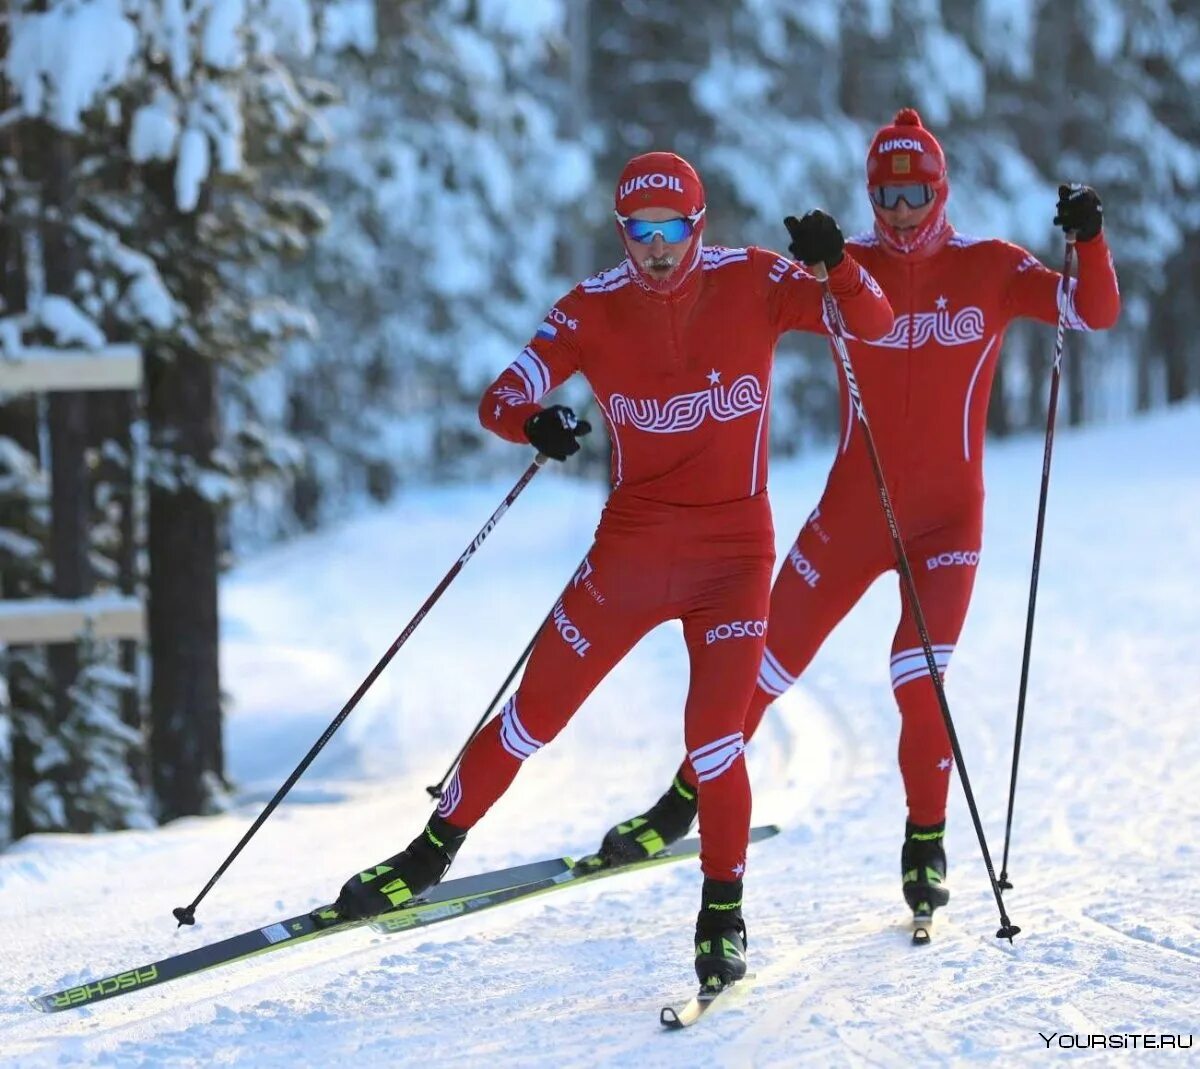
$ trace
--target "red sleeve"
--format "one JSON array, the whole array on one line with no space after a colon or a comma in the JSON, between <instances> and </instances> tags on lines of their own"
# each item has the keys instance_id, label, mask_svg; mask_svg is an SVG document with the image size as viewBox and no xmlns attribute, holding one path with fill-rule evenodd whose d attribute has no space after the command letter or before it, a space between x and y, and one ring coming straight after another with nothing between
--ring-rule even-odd
<instances>
[{"instance_id":1,"label":"red sleeve","mask_svg":"<svg viewBox=\"0 0 1200 1069\"><path fill-rule=\"evenodd\" d=\"M1108 329L1116 322L1120 309L1120 293L1110 250L1102 234L1086 242L1077 242L1078 277L1069 280L1065 297L1064 322L1068 329L1088 331ZM1025 250L1006 244L1013 262L1006 293L1006 305L1011 318L1026 317L1050 324L1056 323L1059 311L1061 274L1045 266Z\"/></svg>"},{"instance_id":2,"label":"red sleeve","mask_svg":"<svg viewBox=\"0 0 1200 1069\"><path fill-rule=\"evenodd\" d=\"M579 322L578 314L580 298L577 290L567 295L551 309L531 340L518 356L485 391L479 406L479 418L483 427L509 441L525 443L524 423L540 409L542 397L563 383L580 367Z\"/></svg>"},{"instance_id":3,"label":"red sleeve","mask_svg":"<svg viewBox=\"0 0 1200 1069\"><path fill-rule=\"evenodd\" d=\"M780 331L797 330L823 333L827 330L823 320L822 291L820 282L804 266L765 250L756 250L767 266L768 298L774 321ZM878 283L847 251L842 260L829 274L829 289L838 305L847 330L855 336L868 341L884 336L891 330L894 322L893 310Z\"/></svg>"}]
</instances>

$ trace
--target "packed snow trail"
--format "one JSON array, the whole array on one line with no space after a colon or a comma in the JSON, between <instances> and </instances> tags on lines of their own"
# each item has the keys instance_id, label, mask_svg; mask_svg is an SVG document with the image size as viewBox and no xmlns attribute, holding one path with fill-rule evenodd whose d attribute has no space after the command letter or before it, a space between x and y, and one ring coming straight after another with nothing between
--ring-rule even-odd
<instances>
[{"instance_id":1,"label":"packed snow trail","mask_svg":"<svg viewBox=\"0 0 1200 1069\"><path fill-rule=\"evenodd\" d=\"M663 1033L657 1010L691 989L690 942L700 875L687 863L500 909L409 936L351 934L48 1019L25 1004L25 995L152 959L327 900L347 874L405 843L431 809L425 794L585 552L602 496L548 472L513 509L320 759L200 908L196 929L177 932L169 910L189 899L373 664L508 486L436 491L271 553L239 570L224 590L225 678L236 704L229 726L232 771L243 787L234 813L179 821L161 830L94 837L36 836L0 855L1 1054L24 1066L425 1064L435 1051L439 1064L778 1065L1042 1064L1048 1034L1200 1033L1200 803L1193 780L1200 763L1200 607L1194 594L1200 567L1200 410L1195 405L1118 426L1057 434L1006 906L1023 931L1013 947L994 938L998 916L956 779L947 842L953 898L929 948L910 947L897 865L905 811L895 756L898 721L889 689L888 652L899 604L894 576L878 583L832 637L798 687L774 707L749 752L757 822L780 821L786 832L754 849L746 882L752 988L683 1034ZM666 784L680 753L685 659L677 627L656 630L598 691L469 838L454 875L594 846L609 823L649 805ZM997 864L1002 840L1042 441L1034 437L990 446L988 522L974 604L947 678L949 698ZM781 550L819 497L825 466L816 458L774 466L772 489ZM1058 1051L1101 1065L1112 1053ZM1138 1051L1149 1065L1187 1057Z\"/></svg>"}]
</instances>

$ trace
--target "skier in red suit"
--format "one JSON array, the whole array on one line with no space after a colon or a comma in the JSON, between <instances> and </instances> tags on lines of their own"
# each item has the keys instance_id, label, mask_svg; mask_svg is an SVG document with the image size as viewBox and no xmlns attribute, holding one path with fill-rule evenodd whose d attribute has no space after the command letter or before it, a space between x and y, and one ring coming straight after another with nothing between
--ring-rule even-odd
<instances>
[{"instance_id":1,"label":"skier in red suit","mask_svg":"<svg viewBox=\"0 0 1200 1069\"><path fill-rule=\"evenodd\" d=\"M1079 276L1062 291L1062 277L1023 249L1002 240L974 238L954 231L946 216L947 172L941 147L913 109L904 109L873 138L867 160L867 187L876 218L873 234L851 240L846 248L881 284L896 314L894 327L882 338L866 339L849 328L849 354L910 562L937 664L944 675L964 622L980 555L984 491L982 470L987 404L1005 329L1018 317L1055 325L1061 308L1068 329L1106 330L1117 320L1120 304L1117 280L1102 229L1101 199L1088 186L1061 186L1055 223L1075 234ZM797 680L830 632L881 574L895 568L893 549L860 426L838 361L839 371L842 423L836 457L822 497L789 552L772 589L766 650L742 731L751 738L769 704ZM907 796L908 816L902 856L902 887L909 906L936 908L948 901L943 835L953 754L913 618L905 600L891 648L891 682L900 713L899 765ZM651 810L609 831L601 850L612 858L643 856L682 836L695 817L695 768L685 759L674 782Z\"/></svg>"},{"instance_id":2,"label":"skier in red suit","mask_svg":"<svg viewBox=\"0 0 1200 1069\"><path fill-rule=\"evenodd\" d=\"M613 487L587 558L561 597L535 645L520 687L496 718L472 741L425 831L406 850L385 862L386 880L369 871L347 881L337 905L345 915L368 915L392 908L440 880L467 832L507 788L524 762L558 734L591 691L643 635L666 620L681 619L691 664L684 733L703 820L701 864L705 879L697 930L699 978L728 982L745 974L741 893L750 818L750 794L743 756L742 719L762 658L775 541L766 487L770 376L776 339L786 330L824 331L820 284L794 262L762 248L704 247L705 196L698 174L684 159L658 151L631 159L620 176L615 197L616 219L627 257L620 265L584 280L553 307L525 349L487 390L478 409L485 428L561 461L579 448L576 437L589 429L565 406L541 407L543 397L578 371L587 378L611 434ZM829 268L829 286L850 329L863 337L879 337L892 329L893 313L874 280L843 249L842 235L832 217L812 211L801 220L788 219L795 250Z\"/></svg>"}]
</instances>

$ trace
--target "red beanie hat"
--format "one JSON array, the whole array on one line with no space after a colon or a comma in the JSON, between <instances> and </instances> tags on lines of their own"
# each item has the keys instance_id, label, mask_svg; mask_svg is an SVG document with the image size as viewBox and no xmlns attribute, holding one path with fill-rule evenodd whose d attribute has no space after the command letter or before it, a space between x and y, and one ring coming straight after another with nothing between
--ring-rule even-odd
<instances>
[{"instance_id":1,"label":"red beanie hat","mask_svg":"<svg viewBox=\"0 0 1200 1069\"><path fill-rule=\"evenodd\" d=\"M903 232L895 230L886 223L879 208L873 204L876 217L876 233L890 251L913 256L928 256L945 244L952 232L945 215L948 187L946 160L939 142L923 125L918 112L912 108L901 108L890 124L879 129L873 138L868 154L866 168L868 186L926 184L933 188L934 198L929 213L919 226Z\"/></svg>"},{"instance_id":2,"label":"red beanie hat","mask_svg":"<svg viewBox=\"0 0 1200 1069\"><path fill-rule=\"evenodd\" d=\"M867 158L867 181L869 186L921 183L935 185L946 180L946 163L943 151L937 139L923 126L918 112L911 108L903 108L896 115L891 125L882 127L875 135Z\"/></svg>"},{"instance_id":3,"label":"red beanie hat","mask_svg":"<svg viewBox=\"0 0 1200 1069\"><path fill-rule=\"evenodd\" d=\"M650 152L632 158L625 166L618 180L615 193L615 207L618 214L626 216L641 208L662 207L677 211L682 216L694 215L706 205L703 186L694 168L684 158L669 152Z\"/></svg>"}]
</instances>

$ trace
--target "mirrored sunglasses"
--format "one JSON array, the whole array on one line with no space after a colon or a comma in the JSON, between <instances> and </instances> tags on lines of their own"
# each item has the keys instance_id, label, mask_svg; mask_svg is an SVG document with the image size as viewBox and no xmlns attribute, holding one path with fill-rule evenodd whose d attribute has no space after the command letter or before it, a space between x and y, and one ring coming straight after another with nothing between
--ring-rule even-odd
<instances>
[{"instance_id":1,"label":"mirrored sunglasses","mask_svg":"<svg viewBox=\"0 0 1200 1069\"><path fill-rule=\"evenodd\" d=\"M625 216L615 213L618 221L631 240L643 244L651 244L656 235L661 235L663 242L669 244L679 243L686 240L694 233L696 225L705 213L704 208L692 215L652 221Z\"/></svg>"}]
</instances>

